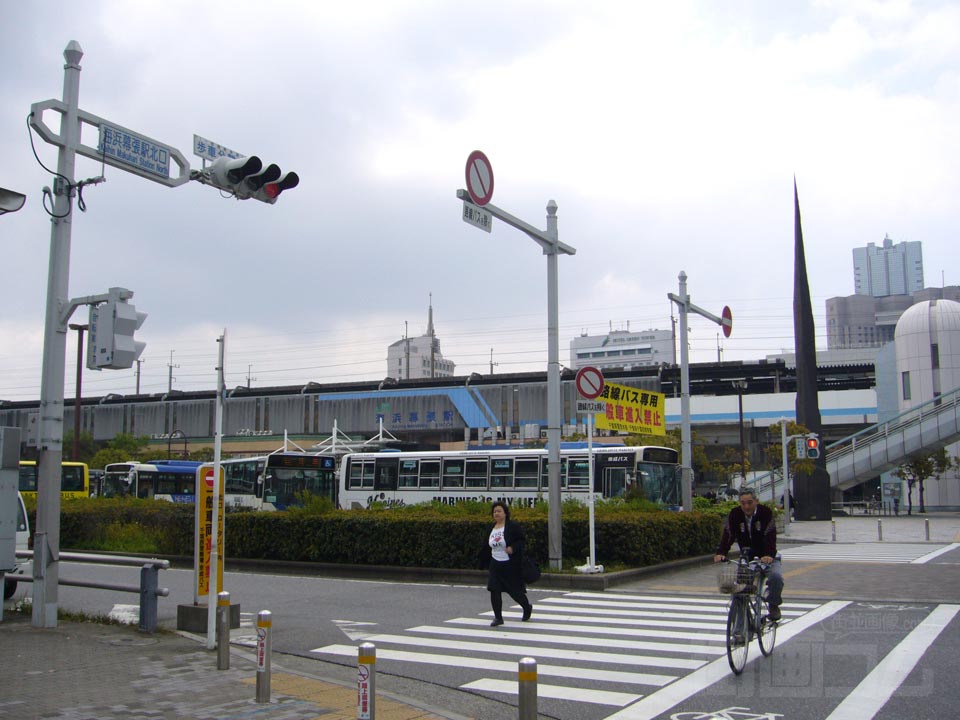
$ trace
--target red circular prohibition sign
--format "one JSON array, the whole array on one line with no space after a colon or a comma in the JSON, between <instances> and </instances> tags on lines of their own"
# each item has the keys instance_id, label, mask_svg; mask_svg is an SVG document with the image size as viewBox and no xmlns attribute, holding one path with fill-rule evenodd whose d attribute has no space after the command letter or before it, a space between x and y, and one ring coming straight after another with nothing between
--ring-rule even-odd
<instances>
[{"instance_id":1,"label":"red circular prohibition sign","mask_svg":"<svg viewBox=\"0 0 960 720\"><path fill-rule=\"evenodd\" d=\"M580 395L586 399L594 399L600 396L604 389L605 383L602 373L598 368L588 366L580 369L575 378L575 385Z\"/></svg>"},{"instance_id":2,"label":"red circular prohibition sign","mask_svg":"<svg viewBox=\"0 0 960 720\"><path fill-rule=\"evenodd\" d=\"M494 178L490 161L482 151L474 150L468 157L465 170L465 176L468 193L475 204L479 206L486 205L491 200L494 187Z\"/></svg>"}]
</instances>

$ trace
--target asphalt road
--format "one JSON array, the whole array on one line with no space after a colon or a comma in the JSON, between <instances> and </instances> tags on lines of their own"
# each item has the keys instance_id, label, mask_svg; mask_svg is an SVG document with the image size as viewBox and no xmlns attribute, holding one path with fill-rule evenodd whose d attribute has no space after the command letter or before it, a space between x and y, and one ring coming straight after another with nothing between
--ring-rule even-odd
<instances>
[{"instance_id":1,"label":"asphalt road","mask_svg":"<svg viewBox=\"0 0 960 720\"><path fill-rule=\"evenodd\" d=\"M753 644L747 669L737 678L730 673L723 650L726 598L716 593L714 567L700 566L649 577L600 593L533 589L534 617L530 623L519 623L519 609L505 601L507 624L491 630L488 594L482 587L438 585L228 573L224 584L243 611L243 626L232 633L234 643L250 643L257 610L271 610L274 622L273 648L285 664L303 663L311 672L349 682L356 678L356 646L366 641L377 645L378 687L483 720L516 717L516 667L520 657L533 656L539 665L539 716L569 720L699 718L820 720L919 719L956 716L955 664L960 644L960 547L946 542L792 546L783 549L786 581L784 616L773 657L763 659ZM61 586L60 607L95 614L134 613L137 596ZM171 588L171 597L160 601L160 625L174 628L178 603L192 603L192 572L173 570L161 572L161 584ZM115 582L136 582L136 569L63 566L61 576L92 576Z\"/></svg>"}]
</instances>

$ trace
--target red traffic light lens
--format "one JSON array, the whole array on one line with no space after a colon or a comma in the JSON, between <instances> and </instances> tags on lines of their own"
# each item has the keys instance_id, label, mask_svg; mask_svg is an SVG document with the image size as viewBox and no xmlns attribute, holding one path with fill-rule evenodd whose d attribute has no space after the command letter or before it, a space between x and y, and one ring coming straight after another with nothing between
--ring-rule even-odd
<instances>
[{"instance_id":1,"label":"red traffic light lens","mask_svg":"<svg viewBox=\"0 0 960 720\"><path fill-rule=\"evenodd\" d=\"M277 183L268 183L262 188L267 196L272 199L278 197L281 191Z\"/></svg>"},{"instance_id":2,"label":"red traffic light lens","mask_svg":"<svg viewBox=\"0 0 960 720\"><path fill-rule=\"evenodd\" d=\"M815 438L808 438L807 441L807 447L813 449L818 447L819 441Z\"/></svg>"}]
</instances>

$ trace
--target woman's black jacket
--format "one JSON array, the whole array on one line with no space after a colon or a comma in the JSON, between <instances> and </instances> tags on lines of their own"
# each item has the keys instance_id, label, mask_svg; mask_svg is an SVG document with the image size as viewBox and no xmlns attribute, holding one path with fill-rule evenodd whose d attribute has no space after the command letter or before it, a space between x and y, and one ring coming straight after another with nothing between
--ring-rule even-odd
<instances>
[{"instance_id":1,"label":"woman's black jacket","mask_svg":"<svg viewBox=\"0 0 960 720\"><path fill-rule=\"evenodd\" d=\"M505 522L504 537L506 546L511 547L513 551L510 555L510 562L512 566L518 568L525 549L525 534L522 527L519 523L509 520ZM493 529L492 525L484 538L482 547L480 548L478 567L482 569L487 569L492 559L492 552L489 542L489 536Z\"/></svg>"}]
</instances>

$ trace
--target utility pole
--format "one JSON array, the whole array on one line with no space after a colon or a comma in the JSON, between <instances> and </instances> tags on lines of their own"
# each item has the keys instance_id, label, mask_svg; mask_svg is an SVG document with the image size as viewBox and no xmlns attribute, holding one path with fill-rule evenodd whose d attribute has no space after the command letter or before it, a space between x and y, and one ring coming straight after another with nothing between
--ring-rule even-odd
<instances>
[{"instance_id":1,"label":"utility pole","mask_svg":"<svg viewBox=\"0 0 960 720\"><path fill-rule=\"evenodd\" d=\"M172 383L175 378L173 375L174 368L178 368L181 366L173 364L173 356L174 352L172 349L170 352L170 361L168 365L168 394L172 392Z\"/></svg>"},{"instance_id":2,"label":"utility pole","mask_svg":"<svg viewBox=\"0 0 960 720\"><path fill-rule=\"evenodd\" d=\"M246 386L248 390L251 388L251 381L257 379L251 377L251 373L252 365L248 364L248 371L246 381L247 379L247 384Z\"/></svg>"},{"instance_id":3,"label":"utility pole","mask_svg":"<svg viewBox=\"0 0 960 720\"><path fill-rule=\"evenodd\" d=\"M493 361L493 348L491 348L490 353L490 375L492 375L494 371L493 369L494 367L499 365L499 363Z\"/></svg>"},{"instance_id":4,"label":"utility pole","mask_svg":"<svg viewBox=\"0 0 960 720\"><path fill-rule=\"evenodd\" d=\"M136 395L139 396L140 394L141 365L141 364L146 361L138 358L136 361L137 366L136 373Z\"/></svg>"}]
</instances>

